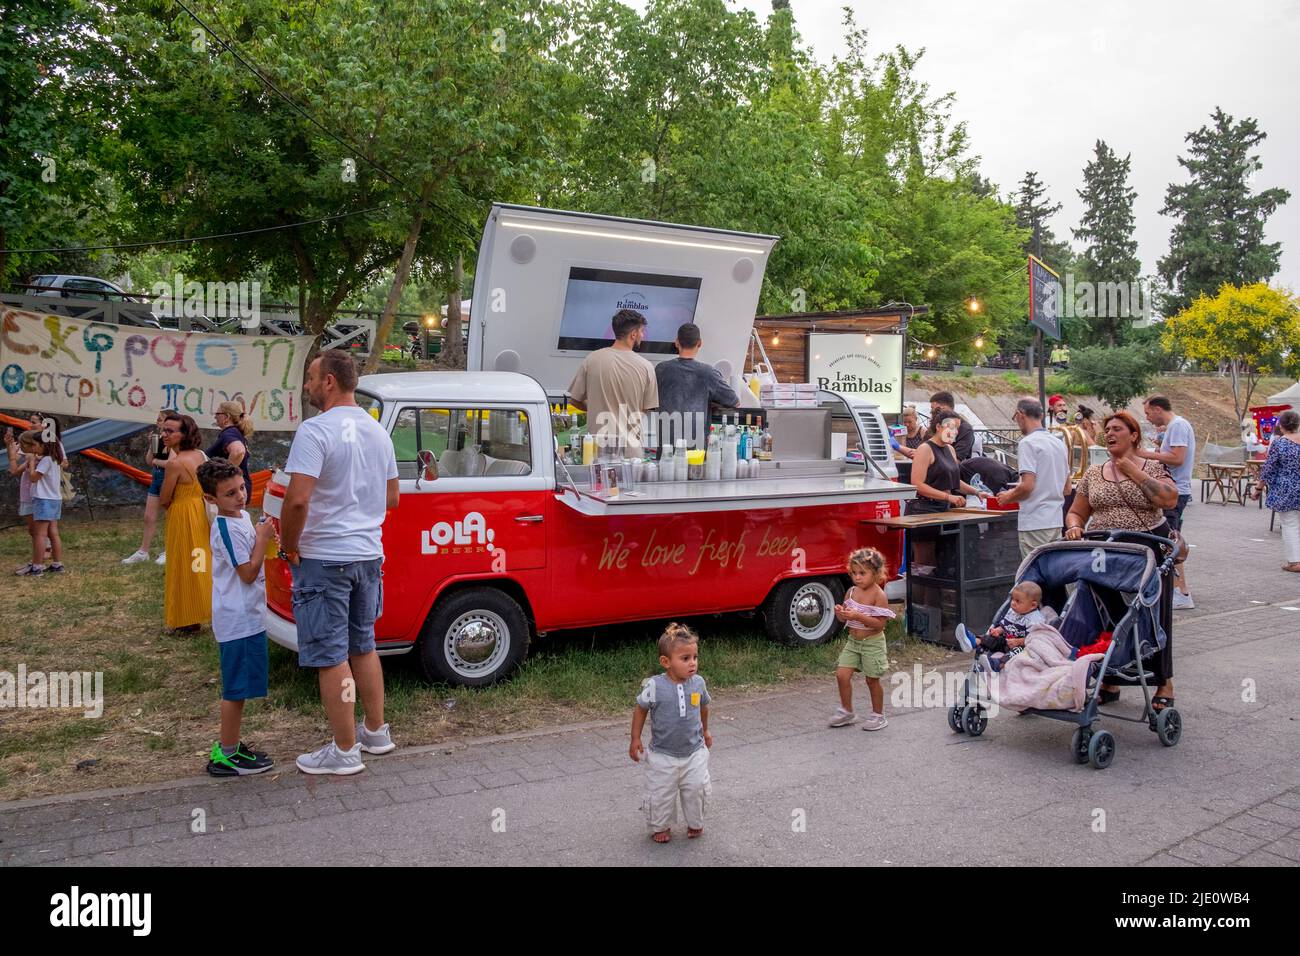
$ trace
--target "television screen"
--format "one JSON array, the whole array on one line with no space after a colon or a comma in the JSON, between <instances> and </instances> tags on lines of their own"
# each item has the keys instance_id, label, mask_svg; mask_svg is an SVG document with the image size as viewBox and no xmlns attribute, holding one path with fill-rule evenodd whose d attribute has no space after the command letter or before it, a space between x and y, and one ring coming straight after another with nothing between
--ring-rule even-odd
<instances>
[{"instance_id":1,"label":"television screen","mask_svg":"<svg viewBox=\"0 0 1300 956\"><path fill-rule=\"evenodd\" d=\"M632 309L645 315L648 323L642 351L672 355L678 326L694 321L701 280L697 278L578 267L570 268L557 348L589 351L609 346L613 341L612 317L621 309Z\"/></svg>"}]
</instances>

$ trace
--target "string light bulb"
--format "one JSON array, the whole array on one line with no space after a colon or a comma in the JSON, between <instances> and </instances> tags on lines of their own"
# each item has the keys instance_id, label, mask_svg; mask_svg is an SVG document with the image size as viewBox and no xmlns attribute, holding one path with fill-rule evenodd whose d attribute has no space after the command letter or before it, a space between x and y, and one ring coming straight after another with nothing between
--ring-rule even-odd
<instances>
[{"instance_id":1,"label":"string light bulb","mask_svg":"<svg viewBox=\"0 0 1300 956\"><path fill-rule=\"evenodd\" d=\"M771 340L771 345L775 347L779 345L779 331L775 332Z\"/></svg>"},{"instance_id":2,"label":"string light bulb","mask_svg":"<svg viewBox=\"0 0 1300 956\"><path fill-rule=\"evenodd\" d=\"M977 337L974 343L975 348L980 349L984 348L984 340L982 336Z\"/></svg>"},{"instance_id":3,"label":"string light bulb","mask_svg":"<svg viewBox=\"0 0 1300 956\"><path fill-rule=\"evenodd\" d=\"M981 308L981 304L976 296L972 295L967 304L968 309L973 315L979 312Z\"/></svg>"},{"instance_id":4,"label":"string light bulb","mask_svg":"<svg viewBox=\"0 0 1300 956\"><path fill-rule=\"evenodd\" d=\"M926 354L927 358L931 359L935 358L937 354L937 350L932 347L927 350Z\"/></svg>"},{"instance_id":5,"label":"string light bulb","mask_svg":"<svg viewBox=\"0 0 1300 956\"><path fill-rule=\"evenodd\" d=\"M869 333L865 335L864 341L866 346L870 347L873 342L873 336Z\"/></svg>"}]
</instances>

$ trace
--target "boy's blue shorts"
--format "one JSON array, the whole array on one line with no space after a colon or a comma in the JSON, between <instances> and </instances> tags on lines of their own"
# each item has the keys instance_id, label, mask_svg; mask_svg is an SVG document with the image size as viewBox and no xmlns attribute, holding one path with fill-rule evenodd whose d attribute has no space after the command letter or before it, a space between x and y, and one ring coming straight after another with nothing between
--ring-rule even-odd
<instances>
[{"instance_id":1,"label":"boy's blue shorts","mask_svg":"<svg viewBox=\"0 0 1300 956\"><path fill-rule=\"evenodd\" d=\"M266 631L251 636L219 643L220 661L222 676L222 700L235 701L265 697L268 689L268 640Z\"/></svg>"},{"instance_id":2,"label":"boy's blue shorts","mask_svg":"<svg viewBox=\"0 0 1300 956\"><path fill-rule=\"evenodd\" d=\"M162 488L165 478L165 469L157 467L153 467L151 481L147 494L149 496L160 497Z\"/></svg>"}]
</instances>

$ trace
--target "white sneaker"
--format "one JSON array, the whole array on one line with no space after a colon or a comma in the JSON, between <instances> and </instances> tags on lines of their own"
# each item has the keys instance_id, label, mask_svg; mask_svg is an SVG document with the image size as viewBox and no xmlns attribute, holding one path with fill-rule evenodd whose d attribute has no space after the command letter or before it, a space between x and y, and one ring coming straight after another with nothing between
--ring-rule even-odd
<instances>
[{"instance_id":1,"label":"white sneaker","mask_svg":"<svg viewBox=\"0 0 1300 956\"><path fill-rule=\"evenodd\" d=\"M370 754L378 755L388 753L395 749L397 745L391 738L389 723L384 724L376 731L372 731L366 728L363 721L358 721L356 727L356 738L363 751Z\"/></svg>"},{"instance_id":2,"label":"white sneaker","mask_svg":"<svg viewBox=\"0 0 1300 956\"><path fill-rule=\"evenodd\" d=\"M886 727L888 723L886 718L881 714L873 713L863 720L862 730L867 731L875 731L880 730Z\"/></svg>"},{"instance_id":3,"label":"white sneaker","mask_svg":"<svg viewBox=\"0 0 1300 956\"><path fill-rule=\"evenodd\" d=\"M164 550L158 557L155 561L155 564L160 565L166 565L166 554Z\"/></svg>"},{"instance_id":4,"label":"white sneaker","mask_svg":"<svg viewBox=\"0 0 1300 956\"><path fill-rule=\"evenodd\" d=\"M150 560L149 552L141 549L121 561L122 564L129 565L146 562Z\"/></svg>"},{"instance_id":5,"label":"white sneaker","mask_svg":"<svg viewBox=\"0 0 1300 956\"><path fill-rule=\"evenodd\" d=\"M970 653L974 651L976 644L976 638L964 625L959 623L955 629L955 637L960 648L965 652Z\"/></svg>"},{"instance_id":6,"label":"white sneaker","mask_svg":"<svg viewBox=\"0 0 1300 956\"><path fill-rule=\"evenodd\" d=\"M310 774L326 774L349 775L363 771L365 766L361 759L361 744L357 744L347 751L341 750L333 740L313 753L301 755L295 760L299 771Z\"/></svg>"},{"instance_id":7,"label":"white sneaker","mask_svg":"<svg viewBox=\"0 0 1300 956\"><path fill-rule=\"evenodd\" d=\"M1195 605L1191 596L1175 588L1172 600L1172 608L1176 610L1194 609Z\"/></svg>"},{"instance_id":8,"label":"white sneaker","mask_svg":"<svg viewBox=\"0 0 1300 956\"><path fill-rule=\"evenodd\" d=\"M858 719L854 713L846 710L842 706L837 708L828 725L833 728L847 726L855 723Z\"/></svg>"}]
</instances>

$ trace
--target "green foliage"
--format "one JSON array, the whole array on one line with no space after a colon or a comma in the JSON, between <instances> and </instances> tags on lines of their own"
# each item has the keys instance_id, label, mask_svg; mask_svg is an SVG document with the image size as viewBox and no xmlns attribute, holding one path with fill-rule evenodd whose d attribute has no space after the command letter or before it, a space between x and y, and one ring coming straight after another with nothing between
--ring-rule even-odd
<instances>
[{"instance_id":1,"label":"green foliage","mask_svg":"<svg viewBox=\"0 0 1300 956\"><path fill-rule=\"evenodd\" d=\"M1161 213L1176 217L1168 254L1159 261L1159 273L1170 289L1163 298L1162 310L1166 317L1188 308L1199 295L1214 295L1223 283L1243 286L1269 279L1278 272L1281 244L1264 242L1267 219L1291 196L1288 190L1275 187L1252 194L1249 181L1263 166L1254 150L1267 138L1252 117L1235 124L1232 118L1217 107L1209 125L1187 134L1188 156L1178 158L1190 178L1186 184L1170 184Z\"/></svg>"},{"instance_id":2,"label":"green foliage","mask_svg":"<svg viewBox=\"0 0 1300 956\"><path fill-rule=\"evenodd\" d=\"M1148 347L1130 345L1114 348L1099 346L1071 350L1070 367L1067 378L1073 385L1075 393L1095 394L1116 411L1125 408L1133 398L1148 393L1158 365L1158 356Z\"/></svg>"},{"instance_id":3,"label":"green foliage","mask_svg":"<svg viewBox=\"0 0 1300 956\"><path fill-rule=\"evenodd\" d=\"M1025 379L1020 375L1012 371L1002 373L1001 378L1004 382L1013 387L1020 387L1025 383Z\"/></svg>"},{"instance_id":4,"label":"green foliage","mask_svg":"<svg viewBox=\"0 0 1300 956\"><path fill-rule=\"evenodd\" d=\"M1162 328L1162 339L1167 347L1180 349L1189 359L1212 364L1226 363L1231 373L1237 421L1246 415L1260 377L1272 373L1300 374L1300 309L1292 296L1259 282L1238 288L1225 282L1213 298L1203 293L1187 308L1166 320Z\"/></svg>"},{"instance_id":5,"label":"green foliage","mask_svg":"<svg viewBox=\"0 0 1300 956\"><path fill-rule=\"evenodd\" d=\"M1095 144L1095 158L1084 167L1084 188L1077 192L1085 207L1079 226L1073 230L1074 238L1087 243L1078 261L1079 278L1094 284L1115 283L1127 287L1137 282L1141 269L1134 232L1135 222L1133 206L1137 194L1128 184L1132 156L1121 159L1102 139ZM1084 341L1074 340L1079 344L1104 344L1113 346L1126 340L1134 316L1118 315L1117 310L1094 303L1086 316L1088 329Z\"/></svg>"}]
</instances>

